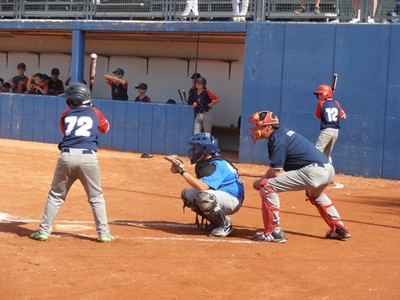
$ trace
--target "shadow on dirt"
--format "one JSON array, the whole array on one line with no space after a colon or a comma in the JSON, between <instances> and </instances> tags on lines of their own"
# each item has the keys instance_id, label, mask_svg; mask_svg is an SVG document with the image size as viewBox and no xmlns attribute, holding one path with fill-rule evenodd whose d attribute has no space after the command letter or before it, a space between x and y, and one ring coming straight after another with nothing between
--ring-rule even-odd
<instances>
[{"instance_id":1,"label":"shadow on dirt","mask_svg":"<svg viewBox=\"0 0 400 300\"><path fill-rule=\"evenodd\" d=\"M202 229L195 224L189 224L175 223L163 221L143 221L121 220L117 220L109 223L110 225L129 226L142 229L153 230L157 230L176 235L191 235L208 236L211 230L206 228L206 224L204 223ZM258 229L240 226L236 226L233 223L233 231L229 235L229 237L234 237L246 239L250 239L254 233Z\"/></svg>"},{"instance_id":2,"label":"shadow on dirt","mask_svg":"<svg viewBox=\"0 0 400 300\"><path fill-rule=\"evenodd\" d=\"M33 230L24 228L23 226L29 224L25 222L11 221L13 222L0 222L0 232L12 234L16 235L16 236L29 238L31 234L32 234L38 230ZM49 238L65 236L77 238L78 239L99 242L97 238L82 235L67 233L60 232L54 231Z\"/></svg>"}]
</instances>

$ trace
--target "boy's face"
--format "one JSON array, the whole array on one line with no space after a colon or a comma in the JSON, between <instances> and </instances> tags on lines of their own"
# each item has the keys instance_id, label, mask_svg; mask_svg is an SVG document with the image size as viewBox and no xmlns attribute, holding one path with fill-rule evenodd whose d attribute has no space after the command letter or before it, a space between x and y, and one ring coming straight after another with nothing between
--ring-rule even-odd
<instances>
[{"instance_id":1,"label":"boy's face","mask_svg":"<svg viewBox=\"0 0 400 300\"><path fill-rule=\"evenodd\" d=\"M200 90L204 89L204 85L196 81L196 89L202 89Z\"/></svg>"},{"instance_id":2,"label":"boy's face","mask_svg":"<svg viewBox=\"0 0 400 300\"><path fill-rule=\"evenodd\" d=\"M140 94L142 95L146 93L146 90L144 89L138 88L139 95Z\"/></svg>"},{"instance_id":3,"label":"boy's face","mask_svg":"<svg viewBox=\"0 0 400 300\"><path fill-rule=\"evenodd\" d=\"M18 68L17 70L19 75L24 75L25 69L21 68Z\"/></svg>"},{"instance_id":4,"label":"boy's face","mask_svg":"<svg viewBox=\"0 0 400 300\"><path fill-rule=\"evenodd\" d=\"M58 79L59 75L52 74L51 77L52 75L52 80L56 81Z\"/></svg>"},{"instance_id":5,"label":"boy's face","mask_svg":"<svg viewBox=\"0 0 400 300\"><path fill-rule=\"evenodd\" d=\"M39 77L34 77L35 84L39 86L42 82L42 79Z\"/></svg>"},{"instance_id":6,"label":"boy's face","mask_svg":"<svg viewBox=\"0 0 400 300\"><path fill-rule=\"evenodd\" d=\"M3 82L0 81L0 88L3 88Z\"/></svg>"}]
</instances>

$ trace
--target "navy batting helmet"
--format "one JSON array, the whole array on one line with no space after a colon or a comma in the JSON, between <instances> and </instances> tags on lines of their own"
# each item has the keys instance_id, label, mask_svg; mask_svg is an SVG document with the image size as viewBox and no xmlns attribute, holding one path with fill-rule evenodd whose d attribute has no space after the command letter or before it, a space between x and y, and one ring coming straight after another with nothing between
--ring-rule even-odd
<instances>
[{"instance_id":1,"label":"navy batting helmet","mask_svg":"<svg viewBox=\"0 0 400 300\"><path fill-rule=\"evenodd\" d=\"M65 97L67 98L66 103L69 107L76 107L82 105L92 105L91 100L91 93L88 87L84 84L77 82L73 83L71 83L66 90L64 94L58 95L61 97Z\"/></svg>"}]
</instances>

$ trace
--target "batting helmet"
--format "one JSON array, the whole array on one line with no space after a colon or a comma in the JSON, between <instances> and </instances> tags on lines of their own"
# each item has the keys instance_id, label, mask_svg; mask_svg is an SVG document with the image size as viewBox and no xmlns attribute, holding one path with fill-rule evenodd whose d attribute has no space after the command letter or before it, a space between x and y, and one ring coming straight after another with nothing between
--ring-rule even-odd
<instances>
[{"instance_id":1,"label":"batting helmet","mask_svg":"<svg viewBox=\"0 0 400 300\"><path fill-rule=\"evenodd\" d=\"M333 92L331 87L327 85L320 85L314 93L316 96L319 100L318 95L321 94L323 95L323 99L328 99L332 98Z\"/></svg>"},{"instance_id":2,"label":"batting helmet","mask_svg":"<svg viewBox=\"0 0 400 300\"><path fill-rule=\"evenodd\" d=\"M76 107L82 105L92 105L91 100L91 93L88 87L84 84L77 82L73 83L71 83L65 91L65 93L60 95L61 97L65 97L67 98L66 103L69 107Z\"/></svg>"},{"instance_id":3,"label":"batting helmet","mask_svg":"<svg viewBox=\"0 0 400 300\"><path fill-rule=\"evenodd\" d=\"M251 115L248 119L248 123L250 124L254 124L254 127L248 128L248 132L253 139L255 144L257 140L261 138L261 128L266 125L270 125L276 128L282 127L281 126L278 118L273 112L269 111L261 111L263 112L258 112Z\"/></svg>"},{"instance_id":4,"label":"batting helmet","mask_svg":"<svg viewBox=\"0 0 400 300\"><path fill-rule=\"evenodd\" d=\"M197 162L205 155L212 154L216 154L220 151L219 147L218 140L209 133L202 132L195 135L190 138L188 144L192 146L194 147L187 151L190 158L191 165Z\"/></svg>"}]
</instances>

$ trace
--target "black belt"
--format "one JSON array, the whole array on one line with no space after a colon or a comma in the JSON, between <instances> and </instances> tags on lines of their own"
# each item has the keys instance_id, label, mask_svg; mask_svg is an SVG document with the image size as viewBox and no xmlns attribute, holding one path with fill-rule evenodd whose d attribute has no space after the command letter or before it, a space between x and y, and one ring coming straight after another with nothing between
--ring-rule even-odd
<instances>
[{"instance_id":1,"label":"black belt","mask_svg":"<svg viewBox=\"0 0 400 300\"><path fill-rule=\"evenodd\" d=\"M311 165L315 167L324 167L326 166L322 163L312 163Z\"/></svg>"},{"instance_id":2,"label":"black belt","mask_svg":"<svg viewBox=\"0 0 400 300\"><path fill-rule=\"evenodd\" d=\"M92 150L84 149L82 150L82 154L92 154ZM64 148L60 150L62 151L60 152L69 153L70 153L70 149L68 148Z\"/></svg>"},{"instance_id":3,"label":"black belt","mask_svg":"<svg viewBox=\"0 0 400 300\"><path fill-rule=\"evenodd\" d=\"M201 114L206 112L208 111L196 111L196 114Z\"/></svg>"}]
</instances>

